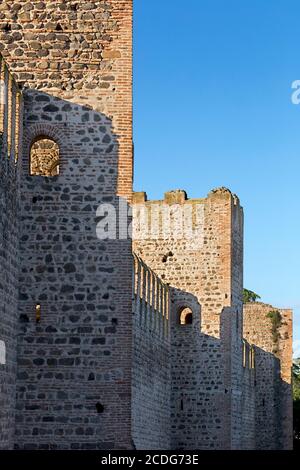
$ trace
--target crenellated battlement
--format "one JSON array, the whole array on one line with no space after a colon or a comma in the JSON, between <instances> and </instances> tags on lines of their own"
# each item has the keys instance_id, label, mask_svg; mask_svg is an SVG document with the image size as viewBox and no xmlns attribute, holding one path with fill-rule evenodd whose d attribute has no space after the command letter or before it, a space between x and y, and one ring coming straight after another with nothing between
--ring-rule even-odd
<instances>
[{"instance_id":1,"label":"crenellated battlement","mask_svg":"<svg viewBox=\"0 0 300 470\"><path fill-rule=\"evenodd\" d=\"M17 168L21 152L22 138L22 126L21 126L23 114L23 100L22 93L3 56L0 53L0 171L1 187L8 189L6 185L8 177L12 185L17 175Z\"/></svg>"},{"instance_id":2,"label":"crenellated battlement","mask_svg":"<svg viewBox=\"0 0 300 470\"><path fill-rule=\"evenodd\" d=\"M165 284L153 270L149 268L137 254L133 253L133 305L134 321L136 326L143 328L151 334L168 338L170 334L170 291L169 286Z\"/></svg>"},{"instance_id":3,"label":"crenellated battlement","mask_svg":"<svg viewBox=\"0 0 300 470\"><path fill-rule=\"evenodd\" d=\"M156 200L149 200L146 192L142 191L133 193L133 198L132 200L133 204L150 204L161 203L163 202L170 205L175 204L197 203L202 202L204 203L206 199L218 197L219 198L232 198L235 205L239 204L239 200L238 196L229 189L225 187L220 187L214 189L210 191L206 197L202 198L189 198L187 192L181 189L171 190L164 193L164 198Z\"/></svg>"}]
</instances>

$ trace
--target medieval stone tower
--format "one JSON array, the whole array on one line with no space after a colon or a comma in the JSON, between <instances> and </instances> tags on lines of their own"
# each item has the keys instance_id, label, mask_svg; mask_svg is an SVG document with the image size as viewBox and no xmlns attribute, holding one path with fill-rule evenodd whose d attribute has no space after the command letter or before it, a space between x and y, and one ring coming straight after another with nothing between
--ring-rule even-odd
<instances>
[{"instance_id":1,"label":"medieval stone tower","mask_svg":"<svg viewBox=\"0 0 300 470\"><path fill-rule=\"evenodd\" d=\"M292 336L292 312L257 303L242 305L243 281L243 240L244 222L243 211L238 197L225 188L217 188L201 199L189 199L185 191L180 190L167 192L162 200L149 201L143 192L133 194L134 234L133 246L137 259L135 270L135 295L133 386L133 428L135 441L140 448L157 448L214 450L229 449L286 449L292 446L292 409L291 386ZM164 312L166 303L161 294L165 288L168 292L167 313ZM158 311L162 311L165 321L161 326ZM159 278L162 285L153 277L153 272ZM275 329L273 319L278 318Z\"/></svg>"},{"instance_id":2,"label":"medieval stone tower","mask_svg":"<svg viewBox=\"0 0 300 470\"><path fill-rule=\"evenodd\" d=\"M1 51L23 92L24 107L22 159L18 160L12 154L7 165L4 189L6 196L5 244L1 253L1 264L6 270L1 288L4 322L2 338L6 342L7 369L2 388L1 409L2 447L12 447L15 439L19 448L125 448L131 447L131 321L131 239L106 241L99 241L96 236L96 210L100 203L109 203L119 207L119 197L130 200L132 181L132 0L86 1L23 1L0 2ZM5 116L9 145L17 122L15 84L9 75ZM16 362L14 333L18 329L18 362L16 404L13 391ZM7 67L2 63L2 74L8 77ZM16 427L14 438L13 411L14 407ZM17 294L19 266L19 300ZM18 250L16 230L20 241Z\"/></svg>"},{"instance_id":3,"label":"medieval stone tower","mask_svg":"<svg viewBox=\"0 0 300 470\"><path fill-rule=\"evenodd\" d=\"M292 312L261 304L243 305L243 211L238 197L225 187L211 191L205 199L191 199L181 190L167 192L161 201L148 201L145 193L133 193L132 94L132 0L19 0L0 3L0 449L200 449L289 449L292 444L291 368ZM97 226L109 226L108 209L113 208L118 224L115 236L97 237ZM191 233L181 235L182 220L191 222ZM129 237L133 212L133 243Z\"/></svg>"},{"instance_id":4,"label":"medieval stone tower","mask_svg":"<svg viewBox=\"0 0 300 470\"><path fill-rule=\"evenodd\" d=\"M227 190L219 190L211 193L207 199L188 199L184 191L168 192L163 201L148 201L145 193L135 193L134 198L136 234L137 238L134 242L135 251L171 288L170 326L171 332L170 351L172 356L171 365L171 413L172 427L171 432L173 448L195 448L199 449L236 448L241 447L242 432L241 413L241 397L239 390L243 375L241 358L242 342L242 304L241 295L243 283L243 212L238 199ZM184 233L176 236L176 218L182 217L183 210L187 211L188 219L193 221L193 237L187 237ZM147 219L151 217L153 225L156 216L159 221L156 231L151 230L144 236L140 236L149 226L145 223L143 208ZM168 235L162 225L162 215L167 213L170 222ZM181 315L188 310L192 317L192 323L185 325ZM177 228L181 229L181 222Z\"/></svg>"}]
</instances>

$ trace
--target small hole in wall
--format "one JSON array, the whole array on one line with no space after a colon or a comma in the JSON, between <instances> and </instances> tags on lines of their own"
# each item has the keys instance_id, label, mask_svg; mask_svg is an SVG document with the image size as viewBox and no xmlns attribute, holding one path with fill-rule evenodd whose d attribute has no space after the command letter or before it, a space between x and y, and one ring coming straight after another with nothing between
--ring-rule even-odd
<instances>
[{"instance_id":1,"label":"small hole in wall","mask_svg":"<svg viewBox=\"0 0 300 470\"><path fill-rule=\"evenodd\" d=\"M32 199L32 203L35 204L38 200L38 198L37 197L33 197Z\"/></svg>"},{"instance_id":2,"label":"small hole in wall","mask_svg":"<svg viewBox=\"0 0 300 470\"><path fill-rule=\"evenodd\" d=\"M11 26L8 22L4 28L5 33L6 32L10 32L11 30Z\"/></svg>"},{"instance_id":3,"label":"small hole in wall","mask_svg":"<svg viewBox=\"0 0 300 470\"><path fill-rule=\"evenodd\" d=\"M181 411L183 411L184 407L183 406L183 399L181 399L180 406Z\"/></svg>"},{"instance_id":4,"label":"small hole in wall","mask_svg":"<svg viewBox=\"0 0 300 470\"><path fill-rule=\"evenodd\" d=\"M117 325L118 325L118 319L116 318L112 318L112 322L111 320L112 324Z\"/></svg>"},{"instance_id":5,"label":"small hole in wall","mask_svg":"<svg viewBox=\"0 0 300 470\"><path fill-rule=\"evenodd\" d=\"M162 261L164 263L166 263L168 260L168 258L172 258L174 255L172 251L170 251L165 255L163 256Z\"/></svg>"},{"instance_id":6,"label":"small hole in wall","mask_svg":"<svg viewBox=\"0 0 300 470\"><path fill-rule=\"evenodd\" d=\"M101 403L97 402L95 406L96 406L97 413L100 414L104 412L104 407Z\"/></svg>"},{"instance_id":7,"label":"small hole in wall","mask_svg":"<svg viewBox=\"0 0 300 470\"><path fill-rule=\"evenodd\" d=\"M57 30L55 31L63 31L63 29L61 25L59 24L61 23L58 23L55 29Z\"/></svg>"},{"instance_id":8,"label":"small hole in wall","mask_svg":"<svg viewBox=\"0 0 300 470\"><path fill-rule=\"evenodd\" d=\"M78 9L78 4L77 3L72 5L71 4L70 9L73 11L77 11Z\"/></svg>"}]
</instances>

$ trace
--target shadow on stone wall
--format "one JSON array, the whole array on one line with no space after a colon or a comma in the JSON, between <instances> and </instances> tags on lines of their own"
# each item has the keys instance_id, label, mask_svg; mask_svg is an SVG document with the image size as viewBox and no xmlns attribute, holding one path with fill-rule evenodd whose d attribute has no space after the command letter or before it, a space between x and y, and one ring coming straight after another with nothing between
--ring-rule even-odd
<instances>
[{"instance_id":1,"label":"shadow on stone wall","mask_svg":"<svg viewBox=\"0 0 300 470\"><path fill-rule=\"evenodd\" d=\"M24 143L21 182L20 254L17 400L15 441L18 449L123 449L131 447L131 382L132 352L131 291L132 254L131 239L98 240L95 227L106 215L96 216L99 204L113 204L118 221L120 199L117 195L119 149L118 138L108 117L88 107L38 91L29 89L25 91ZM282 448L284 438L276 431L284 425L288 428L290 385L282 382L279 375L280 363L273 355L258 348L254 382L247 368L242 368L242 354L238 355L232 340L234 312L225 308L220 317L221 339L201 333L201 308L195 296L173 288L173 303L171 318L171 340L161 348L159 341L154 342L151 330L144 330L139 340L140 353L145 352L143 346L147 340L149 354L144 364L139 364L145 396L156 397L159 392L155 376L159 370L159 385L165 385L164 394L170 386L170 401L162 404L160 419L162 426L158 433L170 432L171 449L230 449L232 424L243 433L255 433L246 439L248 444L255 442L255 447ZM39 135L53 139L60 148L60 175L51 178L29 175L29 154L31 145ZM178 309L184 306L192 307L194 318L192 325L178 325ZM142 425L157 418L148 403L144 403ZM243 401L253 400L246 409L247 416L242 416ZM129 222L125 217L121 227L124 237ZM234 384L235 391L241 391L240 399L230 396ZM41 318L37 323L36 304L41 306ZM150 436L153 443L160 441L156 436ZM285 397L286 401L279 404L278 397ZM235 356L236 372L231 368ZM145 426L145 440L150 429ZM127 211L127 205L123 202L122 211ZM256 391L247 393L246 386ZM152 353L158 350L160 358ZM172 358L164 362L169 353ZM233 416L239 417L233 424Z\"/></svg>"},{"instance_id":2,"label":"shadow on stone wall","mask_svg":"<svg viewBox=\"0 0 300 470\"><path fill-rule=\"evenodd\" d=\"M256 449L280 449L289 448L291 444L291 385L280 379L280 361L272 354L255 347L255 368L251 367L251 360L249 352L243 365L242 338L238 347L231 339L232 330L235 326L236 314L229 308L224 308L220 318L220 326L221 338L217 338L201 333L201 308L196 297L186 292L172 288L171 331L170 339L171 361L171 448L179 450L196 449L206 450L213 449L221 450L233 448ZM179 321L179 312L183 306L190 307L193 311L193 324L181 325Z\"/></svg>"},{"instance_id":3,"label":"shadow on stone wall","mask_svg":"<svg viewBox=\"0 0 300 470\"><path fill-rule=\"evenodd\" d=\"M2 343L2 350L3 356L0 362L0 449L8 449L12 447L14 438L15 391L16 367L16 331L17 317L19 259L18 260L19 201L19 189L17 169L14 160L14 155L9 154L7 142L7 130L4 134L0 134L0 339Z\"/></svg>"},{"instance_id":4,"label":"shadow on stone wall","mask_svg":"<svg viewBox=\"0 0 300 470\"><path fill-rule=\"evenodd\" d=\"M108 117L90 108L43 92L29 89L24 92L25 114L21 189L20 280L17 397L16 430L16 449L123 449L131 447L130 411L131 405L130 375L131 361L131 241L128 237L123 239L99 240L96 235L96 226L106 215L105 210L98 218L96 214L99 204L110 204L115 208L118 221L120 199L117 195L119 148L118 138ZM40 135L52 139L58 144L60 153L60 175L52 177L29 176L29 156L31 145ZM36 322L36 304L40 304L41 320ZM124 219L122 230L126 230L128 221ZM127 203L123 200L123 211L127 210Z\"/></svg>"},{"instance_id":5,"label":"shadow on stone wall","mask_svg":"<svg viewBox=\"0 0 300 470\"><path fill-rule=\"evenodd\" d=\"M256 359L255 376L256 388L255 399L256 421L256 440L258 449L267 449L271 450L282 449L292 449L292 424L293 420L292 403L292 385L281 379L281 362L275 355L265 351L261 348L255 347L255 355Z\"/></svg>"},{"instance_id":6,"label":"shadow on stone wall","mask_svg":"<svg viewBox=\"0 0 300 470\"><path fill-rule=\"evenodd\" d=\"M220 338L215 337L202 333L201 307L196 296L178 289L172 288L171 337L172 365L172 388L171 401L172 419L171 429L173 449L185 450L189 449L212 450L230 449L231 423L231 409L230 394L232 377L229 369L231 353L230 334L230 327L232 319L229 309L224 309L220 317ZM185 306L190 308L193 312L193 322L189 325L180 325L180 311Z\"/></svg>"}]
</instances>

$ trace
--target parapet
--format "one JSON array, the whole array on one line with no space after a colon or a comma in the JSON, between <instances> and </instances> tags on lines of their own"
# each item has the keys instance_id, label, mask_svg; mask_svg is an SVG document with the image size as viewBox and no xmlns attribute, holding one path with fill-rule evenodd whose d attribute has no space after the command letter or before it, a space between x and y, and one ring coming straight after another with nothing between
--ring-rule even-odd
<instances>
[{"instance_id":1,"label":"parapet","mask_svg":"<svg viewBox=\"0 0 300 470\"><path fill-rule=\"evenodd\" d=\"M133 253L133 313L135 316L135 321L134 325L139 328L145 328L153 334L163 338L168 338L170 333L170 290L168 285L164 283L154 271L135 253Z\"/></svg>"},{"instance_id":2,"label":"parapet","mask_svg":"<svg viewBox=\"0 0 300 470\"><path fill-rule=\"evenodd\" d=\"M179 190L173 190L169 191L164 194L164 199L159 201L160 202L164 202L167 204L182 204L186 201L188 200L186 191L178 189ZM156 202L154 201L148 201L147 193L145 192L134 192L133 195L133 203L136 204L142 204L148 202Z\"/></svg>"},{"instance_id":3,"label":"parapet","mask_svg":"<svg viewBox=\"0 0 300 470\"><path fill-rule=\"evenodd\" d=\"M132 200L133 204L141 204L164 203L169 205L176 204L181 205L187 203L197 203L204 202L209 199L232 199L234 205L240 205L239 197L229 189L225 187L219 187L214 189L209 192L206 198L188 198L187 192L182 189L171 190L164 193L164 199L158 200L148 200L147 192L133 192L133 196Z\"/></svg>"},{"instance_id":4,"label":"parapet","mask_svg":"<svg viewBox=\"0 0 300 470\"><path fill-rule=\"evenodd\" d=\"M173 191L166 192L164 196L164 201L168 204L184 204L187 199L187 193L183 190L171 190Z\"/></svg>"}]
</instances>

